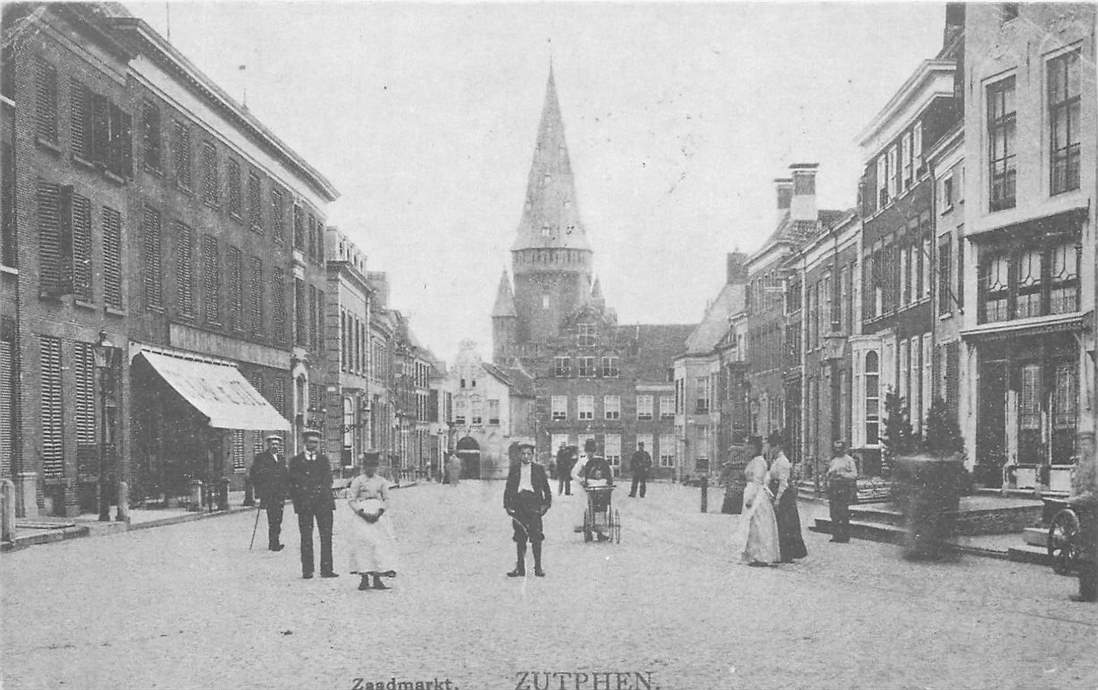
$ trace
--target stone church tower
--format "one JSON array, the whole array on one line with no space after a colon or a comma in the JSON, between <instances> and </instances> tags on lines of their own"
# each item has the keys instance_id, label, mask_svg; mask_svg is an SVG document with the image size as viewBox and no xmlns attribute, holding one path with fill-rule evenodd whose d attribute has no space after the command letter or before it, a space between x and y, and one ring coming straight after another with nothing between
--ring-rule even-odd
<instances>
[{"instance_id":1,"label":"stone church tower","mask_svg":"<svg viewBox=\"0 0 1098 690\"><path fill-rule=\"evenodd\" d=\"M493 359L500 364L521 353L525 344L543 342L557 337L563 321L589 300L592 289L592 253L578 212L574 182L552 68L550 68L541 118L529 176L523 213L512 248L513 294L505 271L501 281L493 314Z\"/></svg>"}]
</instances>

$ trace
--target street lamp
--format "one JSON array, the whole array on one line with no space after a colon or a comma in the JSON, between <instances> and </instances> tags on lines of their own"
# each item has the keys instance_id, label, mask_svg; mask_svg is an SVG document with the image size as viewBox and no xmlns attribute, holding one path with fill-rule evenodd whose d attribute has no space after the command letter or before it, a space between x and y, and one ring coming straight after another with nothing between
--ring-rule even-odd
<instances>
[{"instance_id":1,"label":"street lamp","mask_svg":"<svg viewBox=\"0 0 1098 690\"><path fill-rule=\"evenodd\" d=\"M99 457L98 486L98 520L105 522L110 521L109 509L110 503L107 493L107 454L109 418L107 409L108 405L108 383L113 384L112 364L114 349L104 330L100 331L97 343L93 347L95 366L99 373L100 404L101 412L101 427Z\"/></svg>"}]
</instances>

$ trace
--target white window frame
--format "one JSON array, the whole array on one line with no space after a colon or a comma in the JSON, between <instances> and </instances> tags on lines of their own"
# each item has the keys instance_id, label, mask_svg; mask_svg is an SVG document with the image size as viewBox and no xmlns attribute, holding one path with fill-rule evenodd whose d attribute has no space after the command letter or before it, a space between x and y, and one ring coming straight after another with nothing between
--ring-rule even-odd
<instances>
[{"instance_id":1,"label":"white window frame","mask_svg":"<svg viewBox=\"0 0 1098 690\"><path fill-rule=\"evenodd\" d=\"M636 397L636 411L637 419L644 421L652 420L654 416L654 396L650 394L638 394Z\"/></svg>"},{"instance_id":2,"label":"white window frame","mask_svg":"<svg viewBox=\"0 0 1098 690\"><path fill-rule=\"evenodd\" d=\"M661 395L659 398L659 419L673 419L676 413L675 408L675 396L665 396Z\"/></svg>"},{"instance_id":3,"label":"white window frame","mask_svg":"<svg viewBox=\"0 0 1098 690\"><path fill-rule=\"evenodd\" d=\"M621 400L620 395L605 395L603 399L604 407L604 420L619 420L621 415Z\"/></svg>"},{"instance_id":4,"label":"white window frame","mask_svg":"<svg viewBox=\"0 0 1098 690\"><path fill-rule=\"evenodd\" d=\"M577 395L577 419L581 421L592 421L594 418L594 395Z\"/></svg>"},{"instance_id":5,"label":"white window frame","mask_svg":"<svg viewBox=\"0 0 1098 690\"><path fill-rule=\"evenodd\" d=\"M621 465L622 439L621 434L604 434L603 452L606 461L610 464L615 475L620 474Z\"/></svg>"},{"instance_id":6,"label":"white window frame","mask_svg":"<svg viewBox=\"0 0 1098 690\"><path fill-rule=\"evenodd\" d=\"M563 396L553 395L551 398L551 421L567 421L568 417L568 396Z\"/></svg>"},{"instance_id":7,"label":"white window frame","mask_svg":"<svg viewBox=\"0 0 1098 690\"><path fill-rule=\"evenodd\" d=\"M675 466L676 456L677 440L674 434L661 434L659 437L659 453L658 457L659 467L664 468L672 468Z\"/></svg>"}]
</instances>

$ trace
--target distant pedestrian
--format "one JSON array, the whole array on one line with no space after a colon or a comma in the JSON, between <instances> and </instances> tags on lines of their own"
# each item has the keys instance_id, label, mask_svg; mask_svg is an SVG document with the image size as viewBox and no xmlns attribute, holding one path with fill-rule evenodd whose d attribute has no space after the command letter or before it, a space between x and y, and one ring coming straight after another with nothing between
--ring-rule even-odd
<instances>
[{"instance_id":1,"label":"distant pedestrian","mask_svg":"<svg viewBox=\"0 0 1098 690\"><path fill-rule=\"evenodd\" d=\"M629 496L636 497L639 484L639 494L641 498L645 498L647 477L653 463L651 456L645 449L644 442L638 442L638 449L632 454L631 461L632 484Z\"/></svg>"},{"instance_id":2,"label":"distant pedestrian","mask_svg":"<svg viewBox=\"0 0 1098 690\"><path fill-rule=\"evenodd\" d=\"M366 590L371 588L378 589L389 589L382 582L381 577L394 577L396 573L396 544L388 512L389 482L376 473L379 461L377 453L365 453L362 458L362 473L351 482L348 493L348 503L355 516L349 531L349 551L350 573L360 575L361 579L358 590Z\"/></svg>"},{"instance_id":3,"label":"distant pedestrian","mask_svg":"<svg viewBox=\"0 0 1098 690\"><path fill-rule=\"evenodd\" d=\"M584 446L584 455L580 460L582 467L578 476L586 488L594 480L604 481L603 485L613 485L613 475L612 468L603 456L597 455L597 445L594 439L586 439Z\"/></svg>"},{"instance_id":4,"label":"distant pedestrian","mask_svg":"<svg viewBox=\"0 0 1098 690\"><path fill-rule=\"evenodd\" d=\"M768 487L767 461L763 455L762 438L755 436L748 441L752 457L745 469L746 484L744 498L744 511L741 517L742 523L741 531L747 531L741 559L750 566L768 567L780 560L777 523L773 507L773 497Z\"/></svg>"},{"instance_id":5,"label":"distant pedestrian","mask_svg":"<svg viewBox=\"0 0 1098 690\"><path fill-rule=\"evenodd\" d=\"M282 452L282 437L275 435L266 437L266 449L255 455L249 471L249 478L260 501L260 509L265 510L267 514L269 550L278 552L283 549L280 539L284 502L288 494L289 483L287 462Z\"/></svg>"},{"instance_id":6,"label":"distant pedestrian","mask_svg":"<svg viewBox=\"0 0 1098 690\"><path fill-rule=\"evenodd\" d=\"M775 432L770 435L768 442L772 456L769 473L771 490L775 497L776 513L781 561L787 563L806 556L807 552L801 531L801 524L797 504L797 489L791 484L793 465L784 453L784 443L780 433Z\"/></svg>"},{"instance_id":7,"label":"distant pedestrian","mask_svg":"<svg viewBox=\"0 0 1098 690\"><path fill-rule=\"evenodd\" d=\"M332 547L333 514L335 507L332 491L332 477L329 458L319 450L320 433L309 429L303 433L305 450L291 459L289 469L290 491L298 521L301 543L302 576L306 579L312 578L314 570L313 541L313 525L315 520L320 542L320 563L321 577L330 578L339 577L333 570Z\"/></svg>"},{"instance_id":8,"label":"distant pedestrian","mask_svg":"<svg viewBox=\"0 0 1098 690\"><path fill-rule=\"evenodd\" d=\"M446 473L450 485L455 486L459 484L462 467L462 461L456 453L451 452L447 458L446 467Z\"/></svg>"},{"instance_id":9,"label":"distant pedestrian","mask_svg":"<svg viewBox=\"0 0 1098 690\"><path fill-rule=\"evenodd\" d=\"M532 545L535 577L544 577L545 573L542 567L542 544L544 537L542 518L551 506L552 495L545 470L541 465L533 463L534 453L534 444L524 443L519 445L520 463L511 466L506 483L503 502L505 510L512 520L513 538L516 545L516 564L514 569L507 573L508 577L525 577L525 556L527 541Z\"/></svg>"},{"instance_id":10,"label":"distant pedestrian","mask_svg":"<svg viewBox=\"0 0 1098 690\"><path fill-rule=\"evenodd\" d=\"M838 439L833 444L833 456L826 474L832 530L831 542L842 543L849 543L849 506L856 498L856 483L858 472L855 462L846 452L846 443Z\"/></svg>"},{"instance_id":11,"label":"distant pedestrian","mask_svg":"<svg viewBox=\"0 0 1098 690\"><path fill-rule=\"evenodd\" d=\"M578 459L578 452L574 447L568 446L562 442L556 454L556 462L558 482L558 495L571 495L571 491L572 469Z\"/></svg>"}]
</instances>

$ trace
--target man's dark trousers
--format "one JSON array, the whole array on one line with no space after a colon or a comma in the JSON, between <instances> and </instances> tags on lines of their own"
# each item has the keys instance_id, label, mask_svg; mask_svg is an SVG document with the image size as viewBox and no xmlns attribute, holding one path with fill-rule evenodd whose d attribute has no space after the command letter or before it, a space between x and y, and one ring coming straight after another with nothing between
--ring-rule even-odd
<instances>
[{"instance_id":1,"label":"man's dark trousers","mask_svg":"<svg viewBox=\"0 0 1098 690\"><path fill-rule=\"evenodd\" d=\"M634 497L637 495L639 484L639 495L643 498L646 494L646 470L638 469L633 472L632 484L629 496Z\"/></svg>"},{"instance_id":2,"label":"man's dark trousers","mask_svg":"<svg viewBox=\"0 0 1098 690\"><path fill-rule=\"evenodd\" d=\"M850 520L849 505L851 501L851 490L846 486L846 482L839 483L832 479L833 486L829 490L829 509L831 525L832 539L837 542L849 542L849 526Z\"/></svg>"},{"instance_id":3,"label":"man's dark trousers","mask_svg":"<svg viewBox=\"0 0 1098 690\"><path fill-rule=\"evenodd\" d=\"M283 499L275 501L264 501L264 507L267 513L269 541L269 548L273 549L280 545L280 539L281 525L283 517Z\"/></svg>"},{"instance_id":4,"label":"man's dark trousers","mask_svg":"<svg viewBox=\"0 0 1098 690\"><path fill-rule=\"evenodd\" d=\"M304 511L298 513L298 519L301 542L301 561L303 574L312 574L314 570L313 541L313 527L314 517L319 534L321 554L320 559L320 573L333 573L332 540L333 512L329 510L321 510L316 512Z\"/></svg>"}]
</instances>

